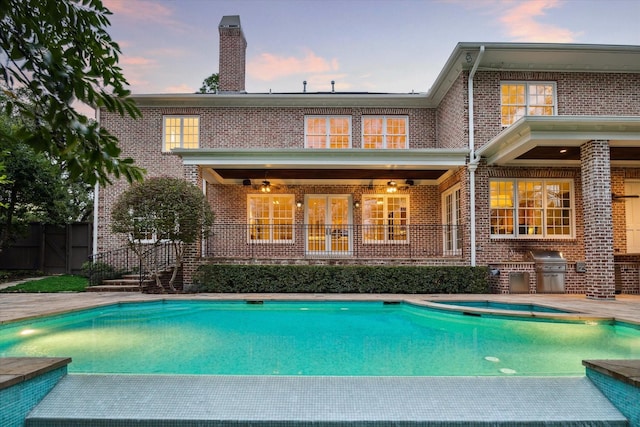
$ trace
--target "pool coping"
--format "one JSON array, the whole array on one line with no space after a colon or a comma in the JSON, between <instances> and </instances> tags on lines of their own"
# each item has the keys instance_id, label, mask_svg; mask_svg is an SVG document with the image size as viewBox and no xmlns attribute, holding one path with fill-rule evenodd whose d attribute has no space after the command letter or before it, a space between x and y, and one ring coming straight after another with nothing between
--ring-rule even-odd
<instances>
[{"instance_id":1,"label":"pool coping","mask_svg":"<svg viewBox=\"0 0 640 427\"><path fill-rule=\"evenodd\" d=\"M54 370L68 365L73 360L69 357L0 357L0 390L16 385Z\"/></svg>"}]
</instances>

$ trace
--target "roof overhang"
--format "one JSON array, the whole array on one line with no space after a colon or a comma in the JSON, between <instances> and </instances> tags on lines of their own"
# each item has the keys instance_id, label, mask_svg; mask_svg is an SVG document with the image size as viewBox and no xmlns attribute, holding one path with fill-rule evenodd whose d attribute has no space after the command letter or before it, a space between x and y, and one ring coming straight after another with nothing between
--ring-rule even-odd
<instances>
[{"instance_id":1,"label":"roof overhang","mask_svg":"<svg viewBox=\"0 0 640 427\"><path fill-rule=\"evenodd\" d=\"M436 106L430 102L425 93L394 94L384 93L380 94L368 93L304 93L280 93L268 94L260 93L256 94L248 93L215 93L203 94L199 93L183 94L147 94L131 95L137 106L142 107L311 107L333 107L374 108L378 107L393 108L427 108Z\"/></svg>"},{"instance_id":2,"label":"roof overhang","mask_svg":"<svg viewBox=\"0 0 640 427\"><path fill-rule=\"evenodd\" d=\"M576 116L526 116L519 120L476 151L477 156L485 158L489 165L517 165L524 166L553 165L580 166L579 147L585 143L594 140L609 140L611 164L623 166L640 166L640 117Z\"/></svg>"},{"instance_id":3,"label":"roof overhang","mask_svg":"<svg viewBox=\"0 0 640 427\"><path fill-rule=\"evenodd\" d=\"M485 49L478 66L477 72L488 71L523 71L621 73L640 73L640 46L628 45L611 45L556 43L468 43L464 42L457 44L428 93L429 102L437 106L461 73L470 70L476 62L480 49L483 45Z\"/></svg>"},{"instance_id":4,"label":"roof overhang","mask_svg":"<svg viewBox=\"0 0 640 427\"><path fill-rule=\"evenodd\" d=\"M176 149L172 151L181 156L185 165L197 165L205 170L209 181L226 184L239 184L246 180L261 180L267 177L271 181L292 184L373 184L379 181L398 180L412 180L416 185L436 183L450 171L465 166L469 149L422 149L400 150L328 149L266 149L244 150L216 149Z\"/></svg>"}]
</instances>

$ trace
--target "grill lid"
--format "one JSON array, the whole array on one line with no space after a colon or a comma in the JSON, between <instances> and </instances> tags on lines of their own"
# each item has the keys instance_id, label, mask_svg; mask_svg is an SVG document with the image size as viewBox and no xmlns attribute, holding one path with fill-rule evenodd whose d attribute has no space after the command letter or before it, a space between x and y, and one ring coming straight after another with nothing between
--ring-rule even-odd
<instances>
[{"instance_id":1,"label":"grill lid","mask_svg":"<svg viewBox=\"0 0 640 427\"><path fill-rule=\"evenodd\" d=\"M566 261L563 256L561 251L547 250L533 250L529 252L529 256L533 261L538 262L564 262Z\"/></svg>"}]
</instances>

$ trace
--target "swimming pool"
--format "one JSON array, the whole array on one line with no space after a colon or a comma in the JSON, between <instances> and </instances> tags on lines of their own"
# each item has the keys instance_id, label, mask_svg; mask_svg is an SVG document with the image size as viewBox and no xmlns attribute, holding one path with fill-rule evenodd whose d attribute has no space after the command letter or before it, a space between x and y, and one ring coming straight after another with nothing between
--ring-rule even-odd
<instances>
[{"instance_id":1,"label":"swimming pool","mask_svg":"<svg viewBox=\"0 0 640 427\"><path fill-rule=\"evenodd\" d=\"M0 328L0 356L69 356L74 359L68 371L78 373L208 374L221 375L335 375L360 376L584 375L582 359L640 358L640 330L630 326L591 322L551 322L523 321L493 317L471 317L409 304L386 304L370 302L269 302L260 303L197 301L164 301L113 305L52 317L7 324Z\"/></svg>"}]
</instances>

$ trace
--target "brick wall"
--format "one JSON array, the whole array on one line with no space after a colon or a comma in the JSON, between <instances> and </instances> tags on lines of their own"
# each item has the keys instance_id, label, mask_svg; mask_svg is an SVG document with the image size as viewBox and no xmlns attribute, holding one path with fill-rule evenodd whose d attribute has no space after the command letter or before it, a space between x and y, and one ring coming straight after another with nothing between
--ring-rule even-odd
<instances>
[{"instance_id":1,"label":"brick wall","mask_svg":"<svg viewBox=\"0 0 640 427\"><path fill-rule=\"evenodd\" d=\"M437 109L437 147L446 148L468 148L468 122L467 81L467 73L462 73L457 79L443 99ZM476 96L484 96L481 94L477 94Z\"/></svg>"},{"instance_id":2,"label":"brick wall","mask_svg":"<svg viewBox=\"0 0 640 427\"><path fill-rule=\"evenodd\" d=\"M551 81L557 83L557 97L558 115L640 116L640 74L574 73L540 72L495 72L479 71L474 77L474 102L476 135L475 136L476 148L480 147L490 140L502 131L500 108L500 82L508 80L525 81Z\"/></svg>"}]
</instances>

